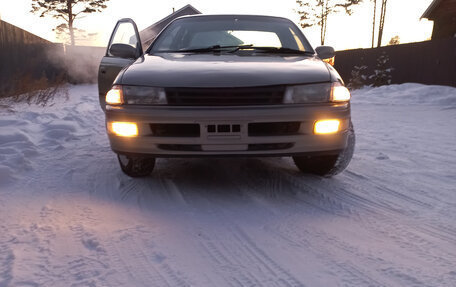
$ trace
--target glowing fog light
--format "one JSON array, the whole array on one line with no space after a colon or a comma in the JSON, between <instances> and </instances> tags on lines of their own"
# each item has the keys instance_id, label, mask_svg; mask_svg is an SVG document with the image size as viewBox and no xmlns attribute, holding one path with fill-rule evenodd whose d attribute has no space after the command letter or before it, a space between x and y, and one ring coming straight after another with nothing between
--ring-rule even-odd
<instances>
[{"instance_id":1,"label":"glowing fog light","mask_svg":"<svg viewBox=\"0 0 456 287\"><path fill-rule=\"evenodd\" d=\"M108 125L108 127L112 133L116 134L117 136L128 137L134 137L138 135L138 128L136 123L128 122L113 122Z\"/></svg>"},{"instance_id":2,"label":"glowing fog light","mask_svg":"<svg viewBox=\"0 0 456 287\"><path fill-rule=\"evenodd\" d=\"M340 127L340 121L338 120L319 120L321 121L317 121L314 126L314 133L317 134L330 134L338 132Z\"/></svg>"},{"instance_id":3,"label":"glowing fog light","mask_svg":"<svg viewBox=\"0 0 456 287\"><path fill-rule=\"evenodd\" d=\"M112 105L119 105L123 103L123 97L122 88L119 86L113 86L111 90L110 89L106 95L106 103Z\"/></svg>"},{"instance_id":4,"label":"glowing fog light","mask_svg":"<svg viewBox=\"0 0 456 287\"><path fill-rule=\"evenodd\" d=\"M344 102L349 101L351 97L350 92L347 88L339 83L334 83L336 84L333 84L331 92L331 101L336 102Z\"/></svg>"}]
</instances>

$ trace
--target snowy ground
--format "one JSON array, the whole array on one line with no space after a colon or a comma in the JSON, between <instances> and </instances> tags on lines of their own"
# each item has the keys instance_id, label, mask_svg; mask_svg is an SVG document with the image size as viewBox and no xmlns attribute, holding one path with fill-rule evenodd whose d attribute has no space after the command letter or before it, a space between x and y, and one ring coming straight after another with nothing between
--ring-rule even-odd
<instances>
[{"instance_id":1,"label":"snowy ground","mask_svg":"<svg viewBox=\"0 0 456 287\"><path fill-rule=\"evenodd\" d=\"M130 179L122 174L105 136L103 114L98 106L96 86L71 86L69 102L58 101L46 108L22 104L0 109L0 287L11 286L456 286L456 89L407 84L357 91L353 97L353 119L357 135L357 148L352 162L347 171L331 179L301 175L289 159L159 159L153 176L143 179Z\"/></svg>"}]
</instances>

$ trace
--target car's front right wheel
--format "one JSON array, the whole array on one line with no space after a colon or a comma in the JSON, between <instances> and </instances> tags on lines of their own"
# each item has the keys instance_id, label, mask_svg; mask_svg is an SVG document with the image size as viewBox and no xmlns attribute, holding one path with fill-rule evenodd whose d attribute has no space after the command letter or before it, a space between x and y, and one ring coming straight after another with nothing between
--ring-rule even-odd
<instances>
[{"instance_id":1,"label":"car's front right wheel","mask_svg":"<svg viewBox=\"0 0 456 287\"><path fill-rule=\"evenodd\" d=\"M124 173L131 177L144 177L150 175L154 168L155 164L155 158L134 156L119 154L117 156L121 168Z\"/></svg>"},{"instance_id":2,"label":"car's front right wheel","mask_svg":"<svg viewBox=\"0 0 456 287\"><path fill-rule=\"evenodd\" d=\"M355 144L355 134L354 129L351 123L348 132L347 147L338 154L334 155L318 156L294 156L293 159L295 163L299 170L305 173L315 174L326 177L330 177L339 173L343 171L347 167L350 162L354 152Z\"/></svg>"}]
</instances>

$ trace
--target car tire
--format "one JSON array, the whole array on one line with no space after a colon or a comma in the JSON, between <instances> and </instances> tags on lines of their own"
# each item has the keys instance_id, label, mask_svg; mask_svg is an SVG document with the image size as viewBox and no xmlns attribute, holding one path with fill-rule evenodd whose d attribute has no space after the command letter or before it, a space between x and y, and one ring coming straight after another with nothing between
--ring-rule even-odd
<instances>
[{"instance_id":1,"label":"car tire","mask_svg":"<svg viewBox=\"0 0 456 287\"><path fill-rule=\"evenodd\" d=\"M305 173L315 174L326 177L330 177L336 175L345 170L350 162L354 152L355 144L356 139L354 129L351 122L348 132L347 147L343 151L336 155L318 156L294 156L293 159L295 163L299 170Z\"/></svg>"},{"instance_id":2,"label":"car tire","mask_svg":"<svg viewBox=\"0 0 456 287\"><path fill-rule=\"evenodd\" d=\"M155 164L155 158L146 157L132 156L124 155L119 153L117 156L121 168L123 172L127 175L131 177L144 177L150 175L154 168Z\"/></svg>"}]
</instances>

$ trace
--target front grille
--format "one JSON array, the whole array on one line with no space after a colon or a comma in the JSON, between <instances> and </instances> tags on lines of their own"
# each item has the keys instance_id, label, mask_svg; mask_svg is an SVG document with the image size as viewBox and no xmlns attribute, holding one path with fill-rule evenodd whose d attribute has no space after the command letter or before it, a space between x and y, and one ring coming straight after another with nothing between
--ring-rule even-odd
<instances>
[{"instance_id":1,"label":"front grille","mask_svg":"<svg viewBox=\"0 0 456 287\"><path fill-rule=\"evenodd\" d=\"M300 126L301 122L273 122L269 123L252 123L248 124L248 132L249 136L278 136L295 135L299 133Z\"/></svg>"},{"instance_id":2,"label":"front grille","mask_svg":"<svg viewBox=\"0 0 456 287\"><path fill-rule=\"evenodd\" d=\"M276 87L266 87L244 88L167 88L166 91L167 100L169 105L182 106L233 106L256 105L271 105L283 103L283 99L285 88L281 86Z\"/></svg>"},{"instance_id":3,"label":"front grille","mask_svg":"<svg viewBox=\"0 0 456 287\"><path fill-rule=\"evenodd\" d=\"M162 137L200 137L200 124L150 124L150 128L153 136Z\"/></svg>"}]
</instances>

